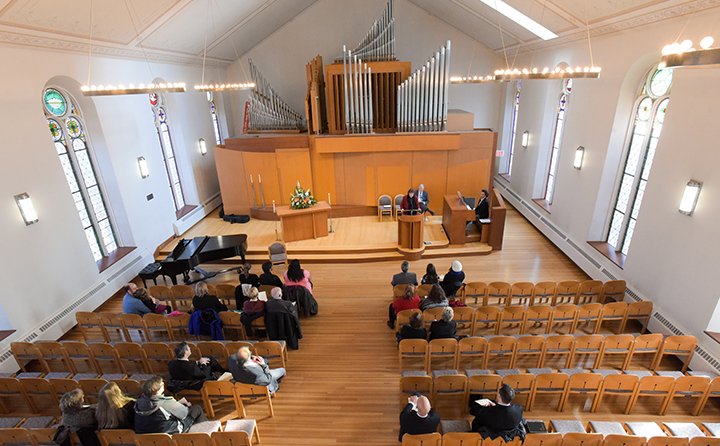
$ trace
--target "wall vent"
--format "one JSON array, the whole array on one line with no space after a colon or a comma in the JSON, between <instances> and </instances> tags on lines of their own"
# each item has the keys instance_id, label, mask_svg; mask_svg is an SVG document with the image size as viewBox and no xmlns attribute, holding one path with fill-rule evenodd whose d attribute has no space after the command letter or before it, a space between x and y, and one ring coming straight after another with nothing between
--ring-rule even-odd
<instances>
[{"instance_id":1,"label":"wall vent","mask_svg":"<svg viewBox=\"0 0 720 446\"><path fill-rule=\"evenodd\" d=\"M536 218L541 218L541 216L534 208L524 201L522 200L520 200L523 206L529 210Z\"/></svg>"},{"instance_id":2,"label":"wall vent","mask_svg":"<svg viewBox=\"0 0 720 446\"><path fill-rule=\"evenodd\" d=\"M22 342L29 342L37 338L38 336L39 335L35 332L33 332L21 341Z\"/></svg>"},{"instance_id":3,"label":"wall vent","mask_svg":"<svg viewBox=\"0 0 720 446\"><path fill-rule=\"evenodd\" d=\"M39 328L40 332L44 332L54 325L63 318L97 293L98 291L107 285L103 282L84 295L66 308Z\"/></svg>"},{"instance_id":4,"label":"wall vent","mask_svg":"<svg viewBox=\"0 0 720 446\"><path fill-rule=\"evenodd\" d=\"M700 347L696 347L696 352L706 361L713 367L717 370L720 369L720 361L717 360L714 356L710 355L707 351Z\"/></svg>"},{"instance_id":5,"label":"wall vent","mask_svg":"<svg viewBox=\"0 0 720 446\"><path fill-rule=\"evenodd\" d=\"M626 295L629 295L633 300L637 302L642 300L642 298L629 288L626 288Z\"/></svg>"},{"instance_id":6,"label":"wall vent","mask_svg":"<svg viewBox=\"0 0 720 446\"><path fill-rule=\"evenodd\" d=\"M137 262L141 260L142 256L138 256L131 262L126 265L107 279L107 282L110 283L118 277L124 273L137 263Z\"/></svg>"},{"instance_id":7,"label":"wall vent","mask_svg":"<svg viewBox=\"0 0 720 446\"><path fill-rule=\"evenodd\" d=\"M568 244L581 254L582 256L597 268L601 268L601 264L599 263L583 249L575 243L569 238L566 239L566 240Z\"/></svg>"},{"instance_id":8,"label":"wall vent","mask_svg":"<svg viewBox=\"0 0 720 446\"><path fill-rule=\"evenodd\" d=\"M550 221L543 217L539 218L543 223L557 234L564 240L568 239L567 238L564 233L550 222Z\"/></svg>"},{"instance_id":9,"label":"wall vent","mask_svg":"<svg viewBox=\"0 0 720 446\"><path fill-rule=\"evenodd\" d=\"M11 356L12 358L12 352L9 350L0 356L0 363L1 363L10 358Z\"/></svg>"},{"instance_id":10,"label":"wall vent","mask_svg":"<svg viewBox=\"0 0 720 446\"><path fill-rule=\"evenodd\" d=\"M675 326L663 316L658 312L655 312L653 316L656 319L664 326L674 334L677 335L684 335L684 333Z\"/></svg>"},{"instance_id":11,"label":"wall vent","mask_svg":"<svg viewBox=\"0 0 720 446\"><path fill-rule=\"evenodd\" d=\"M618 280L617 277L607 270L608 269L603 268L602 271L603 274L612 280Z\"/></svg>"},{"instance_id":12,"label":"wall vent","mask_svg":"<svg viewBox=\"0 0 720 446\"><path fill-rule=\"evenodd\" d=\"M505 188L504 188L506 191L516 199L520 201L523 201L522 198L513 191L509 189Z\"/></svg>"}]
</instances>

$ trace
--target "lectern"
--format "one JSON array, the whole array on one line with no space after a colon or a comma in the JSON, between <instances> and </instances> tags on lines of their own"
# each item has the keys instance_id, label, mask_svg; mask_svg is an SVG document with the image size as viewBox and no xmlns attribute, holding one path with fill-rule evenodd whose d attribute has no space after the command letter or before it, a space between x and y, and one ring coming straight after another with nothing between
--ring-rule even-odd
<instances>
[{"instance_id":1,"label":"lectern","mask_svg":"<svg viewBox=\"0 0 720 446\"><path fill-rule=\"evenodd\" d=\"M425 248L423 234L423 215L398 215L398 251L405 255L405 257L411 260L416 260L420 259Z\"/></svg>"}]
</instances>

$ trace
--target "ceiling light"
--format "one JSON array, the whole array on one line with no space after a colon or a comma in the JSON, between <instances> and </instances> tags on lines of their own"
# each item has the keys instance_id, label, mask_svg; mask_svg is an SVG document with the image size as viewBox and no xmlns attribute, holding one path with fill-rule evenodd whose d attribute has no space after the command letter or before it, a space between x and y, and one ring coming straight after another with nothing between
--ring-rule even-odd
<instances>
[{"instance_id":1,"label":"ceiling light","mask_svg":"<svg viewBox=\"0 0 720 446\"><path fill-rule=\"evenodd\" d=\"M537 22L522 13L508 4L501 0L479 0L483 3L516 23L537 36L544 40L550 40L558 37L559 36Z\"/></svg>"},{"instance_id":2,"label":"ceiling light","mask_svg":"<svg viewBox=\"0 0 720 446\"><path fill-rule=\"evenodd\" d=\"M573 163L573 167L576 169L580 170L582 167L585 149L583 146L579 146L576 150Z\"/></svg>"},{"instance_id":3,"label":"ceiling light","mask_svg":"<svg viewBox=\"0 0 720 446\"><path fill-rule=\"evenodd\" d=\"M530 137L529 131L525 130L522 134L521 142L521 146L524 148L528 148L529 144L529 135Z\"/></svg>"},{"instance_id":4,"label":"ceiling light","mask_svg":"<svg viewBox=\"0 0 720 446\"><path fill-rule=\"evenodd\" d=\"M450 84L481 83L485 83L495 81L509 81L521 79L555 79L578 78L599 78L602 68L593 66L580 67L564 69L557 68L551 71L546 67L541 70L538 67L518 69L503 69L495 70L493 75L481 76L454 76L450 78Z\"/></svg>"},{"instance_id":5,"label":"ceiling light","mask_svg":"<svg viewBox=\"0 0 720 446\"><path fill-rule=\"evenodd\" d=\"M22 193L14 196L14 197L23 219L26 225L30 225L35 223L39 221L38 216L31 199L27 193Z\"/></svg>"},{"instance_id":6,"label":"ceiling light","mask_svg":"<svg viewBox=\"0 0 720 446\"><path fill-rule=\"evenodd\" d=\"M233 83L231 84L203 84L195 85L194 88L197 91L214 91L237 90L250 90L254 89L256 85L253 83Z\"/></svg>"},{"instance_id":7,"label":"ceiling light","mask_svg":"<svg viewBox=\"0 0 720 446\"><path fill-rule=\"evenodd\" d=\"M147 161L143 156L141 156L137 158L139 171L142 179L149 177L149 169Z\"/></svg>"},{"instance_id":8,"label":"ceiling light","mask_svg":"<svg viewBox=\"0 0 720 446\"><path fill-rule=\"evenodd\" d=\"M141 84L137 85L131 84L127 85L84 85L80 87L84 96L100 96L117 95L144 94L166 92L185 92L186 88L185 83L152 83L148 84Z\"/></svg>"},{"instance_id":9,"label":"ceiling light","mask_svg":"<svg viewBox=\"0 0 720 446\"><path fill-rule=\"evenodd\" d=\"M201 137L198 141L199 149L200 152L203 156L207 154L207 146L206 141L202 138Z\"/></svg>"},{"instance_id":10,"label":"ceiling light","mask_svg":"<svg viewBox=\"0 0 720 446\"><path fill-rule=\"evenodd\" d=\"M695 209L703 183L694 180L690 180L687 184L684 191L678 210L681 213L689 216L692 215Z\"/></svg>"}]
</instances>

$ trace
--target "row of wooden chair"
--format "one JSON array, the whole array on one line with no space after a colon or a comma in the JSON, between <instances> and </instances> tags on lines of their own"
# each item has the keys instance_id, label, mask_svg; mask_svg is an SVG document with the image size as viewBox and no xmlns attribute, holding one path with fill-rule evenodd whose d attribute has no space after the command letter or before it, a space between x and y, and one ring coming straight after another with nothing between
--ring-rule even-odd
<instances>
[{"instance_id":1,"label":"row of wooden chair","mask_svg":"<svg viewBox=\"0 0 720 446\"><path fill-rule=\"evenodd\" d=\"M586 372L568 374L562 372L540 373L536 374L528 373L509 374L502 376L498 374L461 374L454 370L439 372L433 377L426 375L401 377L401 390L405 398L415 392L429 395L434 404L444 400L453 399L459 407L466 407L470 396L484 395L493 398L502 384L508 384L515 390L518 401L524 397L526 410L531 411L539 398L543 398L543 405L549 404L545 397L554 397L558 399L556 410L562 412L572 396L579 396L584 404L588 397L592 398L590 412L596 412L606 396L624 397L628 399L624 407L624 414L630 414L640 398L660 398L659 415L664 415L674 399L679 398L685 400L693 397L696 402L691 414L698 417L710 398L720 397L720 377L712 379L706 376L681 376L677 377L652 375L639 376L635 374L606 374Z\"/></svg>"},{"instance_id":2,"label":"row of wooden chair","mask_svg":"<svg viewBox=\"0 0 720 446\"><path fill-rule=\"evenodd\" d=\"M182 311L190 310L192 306L192 300L195 295L194 288L188 285L175 285L171 286L155 285L148 288L148 293L153 297L169 305L174 309ZM215 296L231 310L236 310L235 289L240 284L224 283L218 284L207 284L208 288L208 294ZM264 292L269 296L273 286L262 285L258 287L259 291Z\"/></svg>"},{"instance_id":3,"label":"row of wooden chair","mask_svg":"<svg viewBox=\"0 0 720 446\"><path fill-rule=\"evenodd\" d=\"M518 282L512 283L499 281L493 282L467 282L456 295L464 302L472 298L475 304L488 305L526 305L545 304L554 305L566 303L581 304L594 302L603 303L607 301L624 301L626 282L622 280L617 280L605 282L594 280L579 281L575 280L559 281L545 281L536 283L530 282ZM420 285L417 289L417 294L422 297L426 297L433 285ZM393 297L402 296L405 291L406 285L396 285L393 289Z\"/></svg>"},{"instance_id":4,"label":"row of wooden chair","mask_svg":"<svg viewBox=\"0 0 720 446\"><path fill-rule=\"evenodd\" d=\"M487 369L491 361L495 368L514 368L522 361L530 360L531 367L545 367L559 362L560 368L571 368L582 361L586 364L589 357L594 357L591 368L600 368L607 358L622 358L620 370L628 369L634 357L651 358L649 369L656 370L665 356L671 355L683 358L682 373L686 372L698 341L694 336L669 336L665 339L659 334L637 335L590 335L578 336L562 335L540 336L532 335L515 337L511 336L476 337L435 339L428 342L423 339L405 339L400 341L398 352L400 370L404 370L404 360L412 360L426 370L432 370L435 362L443 361L447 368L476 368Z\"/></svg>"},{"instance_id":5,"label":"row of wooden chair","mask_svg":"<svg viewBox=\"0 0 720 446\"><path fill-rule=\"evenodd\" d=\"M599 333L604 324L611 323L616 324L618 333L624 332L629 321L634 320L641 322L641 332L645 332L653 311L653 304L649 301L641 301L628 304L624 302L613 302L605 304L591 303L582 305L562 304L554 307L547 305L534 305L527 307L521 305L500 307L496 306L464 307L454 307L454 319L457 324L459 332L474 335L479 334L544 333L550 333L554 331L565 333L574 333L581 325L593 333ZM431 322L440 318L444 307L436 307L423 312L424 323L429 326ZM408 323L411 316L421 310L401 310L397 315L396 326L398 332L403 325Z\"/></svg>"},{"instance_id":6,"label":"row of wooden chair","mask_svg":"<svg viewBox=\"0 0 720 446\"><path fill-rule=\"evenodd\" d=\"M160 342L136 343L132 342L104 343L87 343L79 341L38 341L34 343L26 342L11 342L11 352L23 372L28 372L28 363L35 360L39 363L43 374L58 373L65 373L69 375L84 374L93 374L98 375L119 373L124 375L141 374L156 374L164 377L168 372L168 362L175 358L172 345ZM286 367L287 351L285 344L279 341L260 341L256 342L240 341L202 341L195 343L189 343L192 358L196 360L203 356L216 358L220 364L227 368L228 356L243 346L247 346L256 354L265 358L270 363L278 362L278 366Z\"/></svg>"}]
</instances>

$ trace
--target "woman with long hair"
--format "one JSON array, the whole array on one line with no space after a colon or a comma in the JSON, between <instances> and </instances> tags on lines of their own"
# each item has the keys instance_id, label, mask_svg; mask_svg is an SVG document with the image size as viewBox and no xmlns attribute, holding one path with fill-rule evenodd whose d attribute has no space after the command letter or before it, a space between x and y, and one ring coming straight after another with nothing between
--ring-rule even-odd
<instances>
[{"instance_id":1,"label":"woman with long hair","mask_svg":"<svg viewBox=\"0 0 720 446\"><path fill-rule=\"evenodd\" d=\"M416 293L416 288L412 285L407 285L402 296L395 298L392 304L390 304L389 311L389 318L387 323L388 327L392 329L395 328L395 323L397 315L400 311L412 309L418 309L421 299Z\"/></svg>"},{"instance_id":2,"label":"woman with long hair","mask_svg":"<svg viewBox=\"0 0 720 446\"><path fill-rule=\"evenodd\" d=\"M419 307L421 311L424 311L431 308L450 306L448 300L443 289L440 285L436 284L432 286L432 287L427 297L421 301Z\"/></svg>"},{"instance_id":3,"label":"woman with long hair","mask_svg":"<svg viewBox=\"0 0 720 446\"><path fill-rule=\"evenodd\" d=\"M285 273L284 280L286 286L302 286L312 293L312 289L311 276L309 271L302 269L299 260L295 259L289 263L287 272Z\"/></svg>"},{"instance_id":4,"label":"woman with long hair","mask_svg":"<svg viewBox=\"0 0 720 446\"><path fill-rule=\"evenodd\" d=\"M209 294L209 290L207 284L204 282L198 282L195 287L195 296L192 302L194 310L199 310L212 309L217 312L226 311L228 310L227 306L220 302L220 301L216 296Z\"/></svg>"},{"instance_id":5,"label":"woman with long hair","mask_svg":"<svg viewBox=\"0 0 720 446\"><path fill-rule=\"evenodd\" d=\"M421 282L422 284L433 285L439 283L440 279L436 271L434 264L428 262L425 275L422 277Z\"/></svg>"},{"instance_id":6,"label":"woman with long hair","mask_svg":"<svg viewBox=\"0 0 720 446\"><path fill-rule=\"evenodd\" d=\"M98 396L98 401L95 414L98 424L99 429L134 429L134 407L135 399L125 395L115 382L109 382L100 389Z\"/></svg>"}]
</instances>

